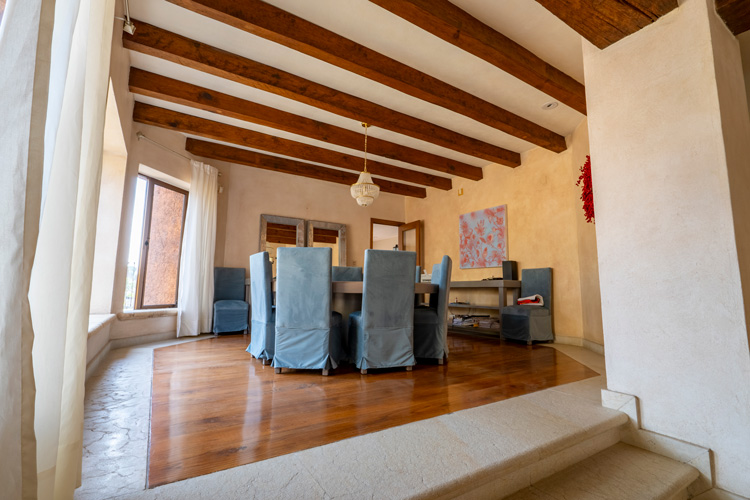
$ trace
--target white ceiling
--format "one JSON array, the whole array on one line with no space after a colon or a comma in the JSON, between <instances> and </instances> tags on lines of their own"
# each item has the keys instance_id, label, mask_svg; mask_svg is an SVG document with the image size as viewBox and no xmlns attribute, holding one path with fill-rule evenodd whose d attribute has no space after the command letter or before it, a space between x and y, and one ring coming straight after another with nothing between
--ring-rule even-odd
<instances>
[{"instance_id":1,"label":"white ceiling","mask_svg":"<svg viewBox=\"0 0 750 500\"><path fill-rule=\"evenodd\" d=\"M426 32L366 0L268 0L274 5L442 80L565 136L571 134L584 116L562 104L552 111L542 110L542 105L554 99L474 56ZM297 75L492 144L518 152L533 149L533 145L464 116L418 99L288 48L191 12L162 0L130 0L130 12L134 18ZM458 6L538 55L546 61L579 81L583 81L581 37L533 0L451 0ZM131 58L133 66L362 133L362 128L358 122L301 103L149 56L132 52ZM270 129L250 123L136 95L136 100L254 130L319 146L324 144L304 137ZM485 166L490 162L382 129L370 128L370 135L478 166ZM390 163L435 174L437 172L386 159ZM326 144L328 148L362 156L361 152Z\"/></svg>"}]
</instances>

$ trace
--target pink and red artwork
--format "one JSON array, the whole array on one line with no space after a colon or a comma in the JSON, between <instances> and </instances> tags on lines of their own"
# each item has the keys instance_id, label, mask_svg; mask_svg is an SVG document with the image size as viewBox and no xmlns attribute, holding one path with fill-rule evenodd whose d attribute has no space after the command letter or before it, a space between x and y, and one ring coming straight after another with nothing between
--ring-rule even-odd
<instances>
[{"instance_id":1,"label":"pink and red artwork","mask_svg":"<svg viewBox=\"0 0 750 500\"><path fill-rule=\"evenodd\" d=\"M459 219L460 251L460 269L500 267L503 260L508 260L507 245L507 216L506 205L503 205L461 215Z\"/></svg>"}]
</instances>

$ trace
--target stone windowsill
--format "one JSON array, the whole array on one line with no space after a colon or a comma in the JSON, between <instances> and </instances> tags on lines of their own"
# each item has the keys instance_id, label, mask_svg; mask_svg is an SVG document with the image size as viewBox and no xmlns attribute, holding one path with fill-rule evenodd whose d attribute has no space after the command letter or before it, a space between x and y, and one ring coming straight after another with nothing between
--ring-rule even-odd
<instances>
[{"instance_id":1,"label":"stone windowsill","mask_svg":"<svg viewBox=\"0 0 750 500\"><path fill-rule=\"evenodd\" d=\"M114 321L117 315L113 314L89 314L88 332L88 336L91 336L105 326Z\"/></svg>"},{"instance_id":2,"label":"stone windowsill","mask_svg":"<svg viewBox=\"0 0 750 500\"><path fill-rule=\"evenodd\" d=\"M175 316L177 315L177 308L165 308L163 309L150 309L126 311L115 314L119 321L125 321L139 319L143 319L160 317Z\"/></svg>"}]
</instances>

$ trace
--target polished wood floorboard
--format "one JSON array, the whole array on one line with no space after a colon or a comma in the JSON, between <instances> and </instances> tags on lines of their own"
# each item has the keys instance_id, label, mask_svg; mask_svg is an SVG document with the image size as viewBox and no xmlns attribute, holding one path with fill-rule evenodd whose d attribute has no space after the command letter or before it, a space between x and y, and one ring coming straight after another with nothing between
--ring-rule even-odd
<instances>
[{"instance_id":1,"label":"polished wood floorboard","mask_svg":"<svg viewBox=\"0 0 750 500\"><path fill-rule=\"evenodd\" d=\"M450 361L443 365L416 365L411 373L404 370L372 370L364 376L350 366L340 367L325 378L319 371L286 371L276 375L272 366L264 366L245 352L250 336L237 335L208 339L155 349L154 360L148 483L152 487L258 461L364 434L506 399L597 375L593 371L554 349L544 346L529 346L460 335L450 335Z\"/></svg>"}]
</instances>

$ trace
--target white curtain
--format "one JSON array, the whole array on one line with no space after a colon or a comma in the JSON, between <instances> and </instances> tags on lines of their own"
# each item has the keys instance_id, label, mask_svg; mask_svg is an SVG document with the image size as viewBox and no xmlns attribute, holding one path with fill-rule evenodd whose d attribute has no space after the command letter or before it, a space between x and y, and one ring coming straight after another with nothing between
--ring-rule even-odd
<instances>
[{"instance_id":1,"label":"white curtain","mask_svg":"<svg viewBox=\"0 0 750 500\"><path fill-rule=\"evenodd\" d=\"M37 241L43 170L43 142L49 78L49 64L54 0L9 0L0 25L0 69L0 149L4 158L0 165L0 264L0 398L0 452L2 459L0 470L0 497L11 499L34 499L37 494L36 442L34 435L34 412L35 390L32 362L32 346L34 338L28 299L29 282Z\"/></svg>"},{"instance_id":2,"label":"white curtain","mask_svg":"<svg viewBox=\"0 0 750 500\"><path fill-rule=\"evenodd\" d=\"M216 228L218 178L218 170L212 166L191 160L192 173L183 239L179 278L177 332L177 336L193 336L210 331L212 322L214 285L213 276Z\"/></svg>"},{"instance_id":3,"label":"white curtain","mask_svg":"<svg viewBox=\"0 0 750 500\"><path fill-rule=\"evenodd\" d=\"M71 498L80 481L86 348L95 232L114 9L114 0L9 0L0 31L0 108L5 113L0 123L0 147L4 155L3 170L8 183L0 183L0 226L3 235L0 250L0 280L4 285L0 307L1 342L0 349L0 388L4 397L0 409L0 451L7 459L0 468L0 486L3 498Z\"/></svg>"}]
</instances>

